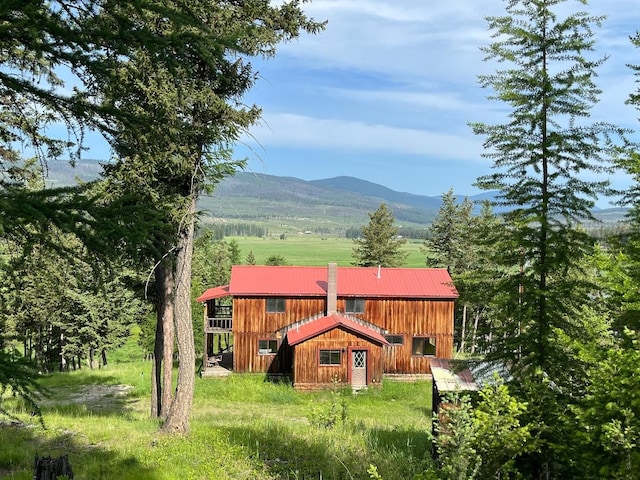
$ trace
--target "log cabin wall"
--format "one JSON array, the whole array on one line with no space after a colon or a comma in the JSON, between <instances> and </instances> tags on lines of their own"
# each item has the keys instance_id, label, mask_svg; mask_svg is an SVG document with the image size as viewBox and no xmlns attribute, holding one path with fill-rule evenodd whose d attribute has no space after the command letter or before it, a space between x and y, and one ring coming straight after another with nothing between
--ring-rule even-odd
<instances>
[{"instance_id":1,"label":"log cabin wall","mask_svg":"<svg viewBox=\"0 0 640 480\"><path fill-rule=\"evenodd\" d=\"M383 350L381 346L341 328L336 328L330 331L308 340L293 347L293 354L295 358L293 369L294 388L301 390L307 390L332 387L336 381L344 385L349 385L349 364L350 347L367 350L367 382L370 386L381 385L383 373ZM319 366L319 351L324 350L341 350L340 365L332 366Z\"/></svg>"}]
</instances>

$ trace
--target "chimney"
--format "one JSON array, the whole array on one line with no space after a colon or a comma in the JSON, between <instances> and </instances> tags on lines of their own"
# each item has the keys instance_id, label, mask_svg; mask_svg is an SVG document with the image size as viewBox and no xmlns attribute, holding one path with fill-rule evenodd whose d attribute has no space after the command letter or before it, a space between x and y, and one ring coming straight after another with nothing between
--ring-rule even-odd
<instances>
[{"instance_id":1,"label":"chimney","mask_svg":"<svg viewBox=\"0 0 640 480\"><path fill-rule=\"evenodd\" d=\"M337 263L329 263L328 266L327 289L327 308L326 308L328 316L333 315L337 313Z\"/></svg>"}]
</instances>

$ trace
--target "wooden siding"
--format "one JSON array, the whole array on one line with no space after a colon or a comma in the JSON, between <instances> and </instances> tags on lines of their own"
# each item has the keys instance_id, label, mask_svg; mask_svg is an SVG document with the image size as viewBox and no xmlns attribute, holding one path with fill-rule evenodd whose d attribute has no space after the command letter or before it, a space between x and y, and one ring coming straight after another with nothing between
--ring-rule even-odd
<instances>
[{"instance_id":1,"label":"wooden siding","mask_svg":"<svg viewBox=\"0 0 640 480\"><path fill-rule=\"evenodd\" d=\"M442 358L453 358L453 333L454 301L439 299L384 299L365 299L365 313L354 315L382 328L392 335L403 335L403 346L376 347L384 359L384 372L391 374L426 374L430 372L430 356L412 356L412 340L413 336L436 337L436 356ZM274 338L278 330L303 319L325 312L326 301L324 297L307 298L303 297L287 298L284 313L266 313L266 298L240 297L233 297L234 371L241 372L291 373L290 350L281 351L275 356L258 355L258 339ZM345 312L345 298L338 298L337 306L338 312ZM312 339L294 348L304 350L317 339ZM279 344L286 343L285 339L279 338ZM294 371L294 382L303 381L295 377ZM321 369L330 370L335 367L324 367ZM320 336L326 340L332 337ZM337 348L331 345L325 348ZM322 382L328 379L320 378ZM318 360L314 359L316 365Z\"/></svg>"},{"instance_id":2,"label":"wooden siding","mask_svg":"<svg viewBox=\"0 0 640 480\"><path fill-rule=\"evenodd\" d=\"M412 351L412 340L414 336L432 337L436 338L436 356L442 358L453 358L453 332L454 304L453 300L423 299L367 299L365 303L365 312L356 316L383 328L391 335L403 335L403 345L392 345L384 348L384 372L391 374L422 374L430 372L430 356L413 356ZM338 310L344 310L344 300L338 299Z\"/></svg>"},{"instance_id":3,"label":"wooden siding","mask_svg":"<svg viewBox=\"0 0 640 480\"><path fill-rule=\"evenodd\" d=\"M308 389L312 385L320 387L328 387L333 385L336 381L348 385L350 378L349 372L351 348L367 350L367 381L369 385L379 385L382 380L383 369L382 364L382 347L341 328L336 328L332 330L293 347L295 360L293 370L294 387L298 389ZM319 366L319 350L331 350L341 350L341 362L339 366Z\"/></svg>"},{"instance_id":4,"label":"wooden siding","mask_svg":"<svg viewBox=\"0 0 640 480\"><path fill-rule=\"evenodd\" d=\"M302 319L324 312L326 303L324 298L286 298L285 313L266 313L266 298L245 298L241 297L239 298L234 298L233 305L233 325L234 333L263 333L270 332L274 333L278 330Z\"/></svg>"},{"instance_id":5,"label":"wooden siding","mask_svg":"<svg viewBox=\"0 0 640 480\"><path fill-rule=\"evenodd\" d=\"M284 374L290 373L290 348L287 343L282 341L282 339L278 339L278 353L275 355L260 355L258 351L258 344L259 340L270 339L277 339L268 335L253 333L234 333L234 372L259 373Z\"/></svg>"}]
</instances>

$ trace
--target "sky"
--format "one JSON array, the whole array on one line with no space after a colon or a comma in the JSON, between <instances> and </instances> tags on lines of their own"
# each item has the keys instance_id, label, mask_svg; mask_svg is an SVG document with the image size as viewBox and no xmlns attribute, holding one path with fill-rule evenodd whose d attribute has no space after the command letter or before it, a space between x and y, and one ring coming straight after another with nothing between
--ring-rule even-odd
<instances>
[{"instance_id":1,"label":"sky","mask_svg":"<svg viewBox=\"0 0 640 480\"><path fill-rule=\"evenodd\" d=\"M480 47L490 44L491 36L485 17L505 14L505 2L501 0L315 0L304 4L305 13L317 20L328 20L327 29L316 35L305 35L279 47L275 58L251 61L261 76L245 100L263 108L263 120L245 135L236 149L236 157L248 157L248 171L310 180L350 175L399 191L431 196L441 195L452 188L456 194L469 196L480 192L472 185L478 177L491 172L491 160L483 158L482 137L473 134L468 122L498 123L504 119L505 104L487 99L491 92L479 86L476 75L494 73L500 64L484 61ZM609 57L598 73L597 84L603 92L591 118L634 129L640 127L638 111L624 103L630 93L639 88L627 63L640 64L640 50L632 46L628 38L640 28L638 0L593 0L586 6L575 0L569 0L566 5L596 15L608 15L600 29L596 30L596 55ZM621 173L610 177L615 186L624 186L629 180ZM601 200L598 206L609 206Z\"/></svg>"}]
</instances>

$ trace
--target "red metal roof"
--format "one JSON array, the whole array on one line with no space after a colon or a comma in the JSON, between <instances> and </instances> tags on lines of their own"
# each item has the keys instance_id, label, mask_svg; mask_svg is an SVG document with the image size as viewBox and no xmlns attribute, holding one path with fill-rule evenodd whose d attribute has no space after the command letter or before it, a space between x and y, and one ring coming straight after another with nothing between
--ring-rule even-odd
<instances>
[{"instance_id":1,"label":"red metal roof","mask_svg":"<svg viewBox=\"0 0 640 480\"><path fill-rule=\"evenodd\" d=\"M230 295L229 290L229 285L225 285L227 286L222 286L208 289L201 295L195 301L201 302Z\"/></svg>"},{"instance_id":2,"label":"red metal roof","mask_svg":"<svg viewBox=\"0 0 640 480\"><path fill-rule=\"evenodd\" d=\"M388 343L384 337L376 331L342 316L338 315L332 315L319 318L296 328L288 331L287 336L289 345L293 346L314 337L338 327L342 327L355 333L362 335L379 344L387 345Z\"/></svg>"},{"instance_id":3,"label":"red metal roof","mask_svg":"<svg viewBox=\"0 0 640 480\"><path fill-rule=\"evenodd\" d=\"M438 298L451 299L459 297L447 269L425 268L389 268L367 267L337 267L337 296L421 298ZM229 294L239 296L327 296L327 267L285 266L267 266L239 265L232 268Z\"/></svg>"}]
</instances>

